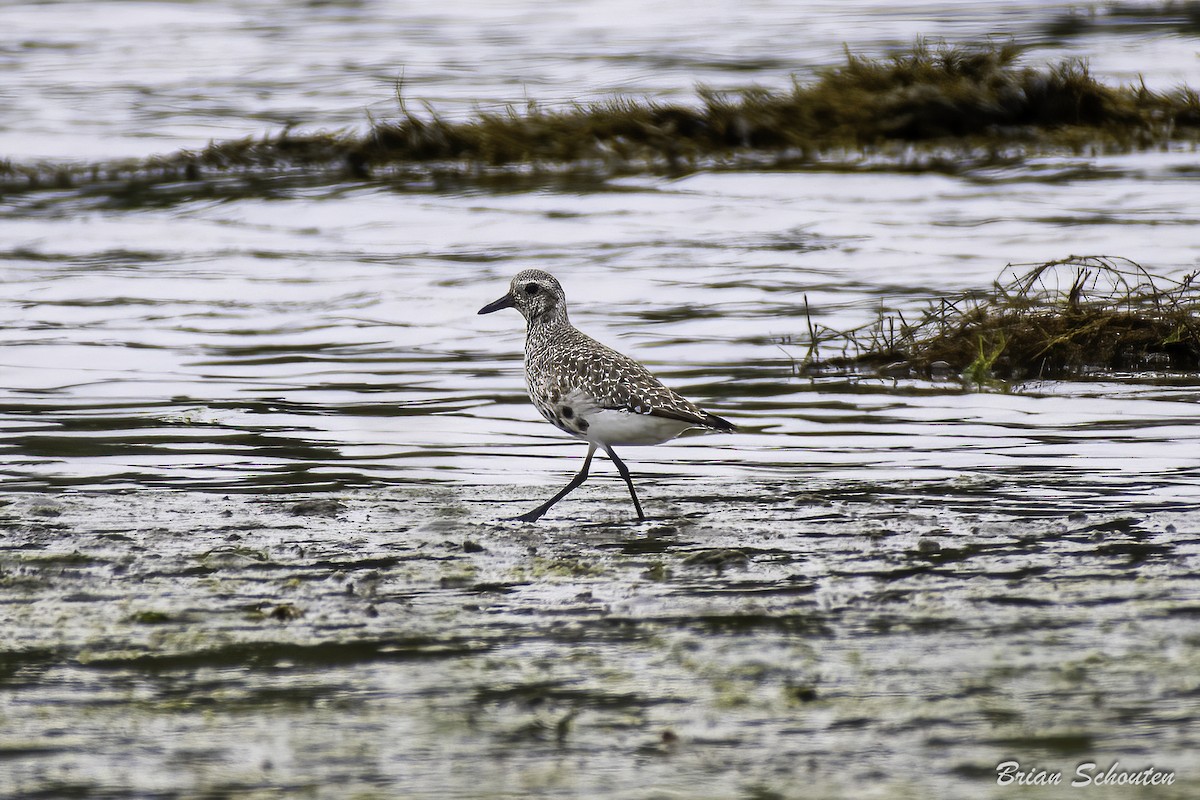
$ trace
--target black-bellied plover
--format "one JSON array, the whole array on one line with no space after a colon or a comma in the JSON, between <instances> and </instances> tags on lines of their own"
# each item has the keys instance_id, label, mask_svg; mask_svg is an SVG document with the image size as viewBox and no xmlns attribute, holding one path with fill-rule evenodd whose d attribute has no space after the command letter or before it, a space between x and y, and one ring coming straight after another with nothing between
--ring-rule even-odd
<instances>
[{"instance_id":1,"label":"black-bellied plover","mask_svg":"<svg viewBox=\"0 0 1200 800\"><path fill-rule=\"evenodd\" d=\"M614 445L650 445L664 442L693 427L732 433L736 427L726 420L705 411L659 382L644 366L581 333L569 322L563 288L551 274L530 268L514 276L507 294L479 310L483 314L514 307L527 319L525 362L527 388L533 403L546 419L567 433L588 442L588 451L580 472L549 501L513 519L532 522L544 515L552 506L585 481L596 447L604 448L628 486L639 520L646 519L628 470L612 449Z\"/></svg>"}]
</instances>

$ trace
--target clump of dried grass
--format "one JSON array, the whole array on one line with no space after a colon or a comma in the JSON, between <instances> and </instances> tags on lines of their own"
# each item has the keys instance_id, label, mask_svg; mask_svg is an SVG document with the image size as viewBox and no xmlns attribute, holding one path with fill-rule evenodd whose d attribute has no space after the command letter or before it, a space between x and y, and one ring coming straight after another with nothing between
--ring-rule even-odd
<instances>
[{"instance_id":1,"label":"clump of dried grass","mask_svg":"<svg viewBox=\"0 0 1200 800\"><path fill-rule=\"evenodd\" d=\"M928 375L942 371L960 374L977 383L1043 378L1064 378L1099 372L1180 370L1200 371L1200 283L1195 272L1177 280L1154 275L1129 259L1106 256L1074 256L1046 263L1009 265L990 290L935 300L914 323L899 315L881 314L875 324L840 334L850 353L824 362L810 357L810 367L875 367L893 373ZM823 337L826 346L836 338L833 331L816 332L810 324L810 339Z\"/></svg>"},{"instance_id":2,"label":"clump of dried grass","mask_svg":"<svg viewBox=\"0 0 1200 800\"><path fill-rule=\"evenodd\" d=\"M846 63L821 70L813 82L794 81L789 92L758 88L729 93L700 88L700 105L662 104L644 100L622 99L555 110L533 105L500 113L485 113L465 122L448 122L431 111L416 115L402 102L400 119L377 125L358 150L362 160L381 164L394 160L466 160L491 166L536 161L564 163L588 160L685 166L705 158L721 158L747 151L812 153L898 142L953 140L976 148L1113 146L1133 149L1168 140L1200 122L1195 92L1155 93L1142 86L1110 87L1094 79L1084 61L1069 60L1044 68L1018 67L1022 47L1012 44L973 47L931 47L919 40L912 48L879 60L846 53Z\"/></svg>"}]
</instances>

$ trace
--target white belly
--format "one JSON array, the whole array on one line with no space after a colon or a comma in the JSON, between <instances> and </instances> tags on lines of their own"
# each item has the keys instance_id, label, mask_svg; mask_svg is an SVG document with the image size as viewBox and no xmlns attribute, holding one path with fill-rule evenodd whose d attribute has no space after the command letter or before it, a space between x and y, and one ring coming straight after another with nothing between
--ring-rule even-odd
<instances>
[{"instance_id":1,"label":"white belly","mask_svg":"<svg viewBox=\"0 0 1200 800\"><path fill-rule=\"evenodd\" d=\"M660 443L674 438L691 426L686 422L654 416L614 410L603 409L588 412L585 418L589 426L585 434L576 434L590 442L615 446L624 445L651 445Z\"/></svg>"}]
</instances>

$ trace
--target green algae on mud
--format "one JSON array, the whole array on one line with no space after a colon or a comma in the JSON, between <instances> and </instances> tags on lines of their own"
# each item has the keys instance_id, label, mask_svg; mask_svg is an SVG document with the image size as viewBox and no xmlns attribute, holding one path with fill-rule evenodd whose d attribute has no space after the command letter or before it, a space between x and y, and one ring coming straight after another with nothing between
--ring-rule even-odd
<instances>
[{"instance_id":1,"label":"green algae on mud","mask_svg":"<svg viewBox=\"0 0 1200 800\"><path fill-rule=\"evenodd\" d=\"M784 92L753 88L732 94L700 88L697 103L675 105L630 98L550 110L530 101L523 111L481 112L473 119L458 122L411 112L402 97L397 121L373 123L366 134L347 132L294 133L290 127L279 134L210 144L207 148L139 160L96 164L20 164L0 160L0 192L11 193L90 186L98 193L139 193L162 183L206 184L235 178L248 192L267 189L255 183L275 175L321 175L332 181L383 176L416 178L439 174L469 176L498 171L580 171L591 174L677 173L696 169L815 165L852 167L868 156L901 169L951 171L1018 160L1029 154L1129 151L1197 141L1200 136L1200 96L1188 87L1159 93L1142 86L1110 87L1097 80L1082 61L1067 61L1043 68L1019 67L1020 45L931 48L919 41L912 49L878 60L847 53L846 64L821 70L815 79Z\"/></svg>"},{"instance_id":2,"label":"green algae on mud","mask_svg":"<svg viewBox=\"0 0 1200 800\"><path fill-rule=\"evenodd\" d=\"M808 374L847 368L882 369L897 378L913 373L927 377L934 373L960 374L978 386L997 379L1006 381L1057 379L1117 372L1166 371L1194 374L1200 370L1200 285L1195 271L1177 280L1155 275L1129 259L1107 256L1070 256L1038 265L1008 265L990 290L969 292L934 300L918 319L911 323L901 314L882 313L874 322L853 331L834 331L816 326L809 316L808 337L797 341L808 348L803 368ZM853 350L851 354L821 359L821 347Z\"/></svg>"},{"instance_id":3,"label":"green algae on mud","mask_svg":"<svg viewBox=\"0 0 1200 800\"><path fill-rule=\"evenodd\" d=\"M178 492L58 495L49 518L44 495L11 494L0 512L0 697L1 796L255 796L280 791L329 797L334 780L342 795L431 797L670 796L704 784L711 798L864 796L863 786L884 797L997 797L995 765L1009 759L1070 772L1083 760L1173 770L1177 782L1154 796L1177 800L1200 790L1200 743L1187 715L1200 672L1200 639L1179 623L1198 614L1200 541L1195 505L1113 502L1081 512L1050 501L1012 513L996 509L1006 485L961 486L952 482L925 486L748 484L735 501L706 497L677 501L669 518L642 525L605 521L625 511L617 500L586 503L587 515L532 526L493 521L496 487L465 488L440 495L438 504L455 507L452 522L420 503L422 490L361 491L307 500ZM223 548L243 548L264 557L219 560L198 571L197 559Z\"/></svg>"}]
</instances>

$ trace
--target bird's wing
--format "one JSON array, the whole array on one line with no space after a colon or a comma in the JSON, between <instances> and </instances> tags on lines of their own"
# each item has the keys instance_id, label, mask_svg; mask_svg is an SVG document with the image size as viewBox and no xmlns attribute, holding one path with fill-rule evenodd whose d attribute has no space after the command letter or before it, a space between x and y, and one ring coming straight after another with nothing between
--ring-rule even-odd
<instances>
[{"instance_id":1,"label":"bird's wing","mask_svg":"<svg viewBox=\"0 0 1200 800\"><path fill-rule=\"evenodd\" d=\"M695 426L731 429L730 424L708 413L664 385L641 364L611 349L601 345L603 356L597 359L594 351L591 358L578 362L577 368L580 374L586 374L589 385L601 388L594 400L598 407L672 419Z\"/></svg>"}]
</instances>

